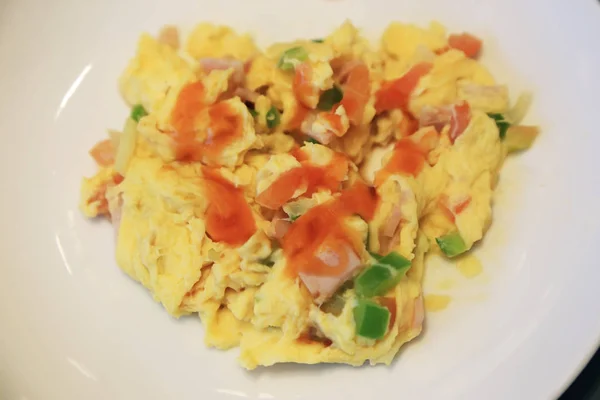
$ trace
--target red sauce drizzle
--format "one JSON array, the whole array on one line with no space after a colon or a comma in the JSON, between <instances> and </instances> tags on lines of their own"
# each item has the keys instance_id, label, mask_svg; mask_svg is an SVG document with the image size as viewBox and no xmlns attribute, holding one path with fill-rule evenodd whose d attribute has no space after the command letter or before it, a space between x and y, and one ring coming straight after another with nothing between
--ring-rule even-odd
<instances>
[{"instance_id":1,"label":"red sauce drizzle","mask_svg":"<svg viewBox=\"0 0 600 400\"><path fill-rule=\"evenodd\" d=\"M237 188L229 181L221 176L218 171L208 168L203 168L203 182L205 186L205 192L209 201L209 205L206 211L206 230L209 237L216 242L224 242L233 246L239 246L246 242L256 231L256 227L251 208L247 203L243 195L242 189Z\"/></svg>"},{"instance_id":2,"label":"red sauce drizzle","mask_svg":"<svg viewBox=\"0 0 600 400\"><path fill-rule=\"evenodd\" d=\"M171 121L174 131L169 133L176 143L176 159L182 161L199 161L203 160L212 165L218 165L218 158L223 149L243 134L243 124L242 117L228 103L222 102L207 107L204 101L205 90L201 81L187 84L181 91L171 115ZM199 139L198 132L206 129L206 137ZM203 123L203 116L209 120ZM203 114L207 111L207 116Z\"/></svg>"},{"instance_id":3,"label":"red sauce drizzle","mask_svg":"<svg viewBox=\"0 0 600 400\"><path fill-rule=\"evenodd\" d=\"M347 247L349 246L358 253L363 245L358 233L348 228L344 222L345 218L357 214L367 220L372 219L377 205L377 196L373 188L369 187L363 182L358 181L350 189L343 191L339 197L331 201L312 208L300 218L294 222L282 240L282 245L287 261L287 265L290 272L295 275L302 273L313 275L332 276L338 275L345 271L347 262ZM336 253L340 258L339 262L333 267L323 262L317 255L319 248L327 247L331 251Z\"/></svg>"},{"instance_id":4,"label":"red sauce drizzle","mask_svg":"<svg viewBox=\"0 0 600 400\"><path fill-rule=\"evenodd\" d=\"M348 162L344 155L337 153L334 154L329 164L325 166L314 165L308 159L306 153L297 148L290 153L301 163L301 166L294 168L283 173L266 189L257 196L256 201L263 206L272 209L277 209L282 206L290 200L297 189L305 185L307 189L303 196L309 197L320 189L327 189L334 193L339 192L340 188L340 184L347 174L348 168Z\"/></svg>"},{"instance_id":5,"label":"red sauce drizzle","mask_svg":"<svg viewBox=\"0 0 600 400\"><path fill-rule=\"evenodd\" d=\"M406 137L399 140L395 146L391 157L383 169L377 172L375 179L375 185L380 186L391 174L398 174L416 177L422 170L427 160L427 156L431 148L432 139L437 138L437 133L433 127L431 131L427 132L418 142L412 137Z\"/></svg>"}]
</instances>

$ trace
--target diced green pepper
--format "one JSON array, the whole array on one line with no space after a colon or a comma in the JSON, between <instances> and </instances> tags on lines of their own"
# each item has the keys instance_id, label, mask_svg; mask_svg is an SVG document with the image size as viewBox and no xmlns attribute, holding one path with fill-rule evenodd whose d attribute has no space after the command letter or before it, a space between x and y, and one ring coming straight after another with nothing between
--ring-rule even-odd
<instances>
[{"instance_id":1,"label":"diced green pepper","mask_svg":"<svg viewBox=\"0 0 600 400\"><path fill-rule=\"evenodd\" d=\"M147 115L147 113L143 106L141 104L137 104L132 107L131 111L130 116L135 122L139 122L139 120L143 117Z\"/></svg>"},{"instance_id":2,"label":"diced green pepper","mask_svg":"<svg viewBox=\"0 0 600 400\"><path fill-rule=\"evenodd\" d=\"M333 106L341 101L343 97L343 93L341 89L337 86L333 86L333 87L323 92L320 97L317 106L318 109L324 111L330 111L333 107Z\"/></svg>"},{"instance_id":3,"label":"diced green pepper","mask_svg":"<svg viewBox=\"0 0 600 400\"><path fill-rule=\"evenodd\" d=\"M317 43L323 43L324 41L324 39L320 38L315 38L317 39L312 39L312 42Z\"/></svg>"},{"instance_id":4,"label":"diced green pepper","mask_svg":"<svg viewBox=\"0 0 600 400\"><path fill-rule=\"evenodd\" d=\"M510 124L505 118L502 114L496 113L489 113L488 116L494 120L499 130L499 135L500 139L504 139L507 131L510 126Z\"/></svg>"},{"instance_id":5,"label":"diced green pepper","mask_svg":"<svg viewBox=\"0 0 600 400\"><path fill-rule=\"evenodd\" d=\"M306 50L302 47L293 47L283 52L281 56L277 65L281 69L287 71L294 70L297 66L308 58L308 54Z\"/></svg>"},{"instance_id":6,"label":"diced green pepper","mask_svg":"<svg viewBox=\"0 0 600 400\"><path fill-rule=\"evenodd\" d=\"M295 221L299 218L300 218L301 215L293 215L289 217L290 221L294 222Z\"/></svg>"},{"instance_id":7,"label":"diced green pepper","mask_svg":"<svg viewBox=\"0 0 600 400\"><path fill-rule=\"evenodd\" d=\"M355 288L357 295L365 297L372 297L382 295L384 294L397 284L396 272L387 265L375 264L363 270L355 279Z\"/></svg>"},{"instance_id":8,"label":"diced green pepper","mask_svg":"<svg viewBox=\"0 0 600 400\"><path fill-rule=\"evenodd\" d=\"M385 294L397 284L411 267L410 261L396 252L392 252L384 256L373 253L369 253L377 262L365 269L355 278L355 285L356 293L360 296L369 297L380 296Z\"/></svg>"},{"instance_id":9,"label":"diced green pepper","mask_svg":"<svg viewBox=\"0 0 600 400\"><path fill-rule=\"evenodd\" d=\"M374 253L370 252L370 255L380 264L385 264L390 266L396 270L400 271L401 270L409 268L411 266L411 262L407 259L398 253L393 251L388 254L384 256Z\"/></svg>"},{"instance_id":10,"label":"diced green pepper","mask_svg":"<svg viewBox=\"0 0 600 400\"><path fill-rule=\"evenodd\" d=\"M515 126L512 126L507 130L506 135L504 142L509 153L528 149L533 143L539 133L539 128L535 126L524 126L519 125Z\"/></svg>"},{"instance_id":11,"label":"diced green pepper","mask_svg":"<svg viewBox=\"0 0 600 400\"><path fill-rule=\"evenodd\" d=\"M454 232L441 237L436 238L436 242L442 251L446 256L451 258L461 254L468 250L466 245L463 239L458 232Z\"/></svg>"},{"instance_id":12,"label":"diced green pepper","mask_svg":"<svg viewBox=\"0 0 600 400\"><path fill-rule=\"evenodd\" d=\"M258 112L254 109L252 108L248 108L249 113L251 114L253 118L256 118L258 116Z\"/></svg>"},{"instance_id":13,"label":"diced green pepper","mask_svg":"<svg viewBox=\"0 0 600 400\"><path fill-rule=\"evenodd\" d=\"M390 318L390 311L385 307L383 307L372 301L363 299L360 299L357 306L353 311L357 335L369 339L381 339L386 334Z\"/></svg>"},{"instance_id":14,"label":"diced green pepper","mask_svg":"<svg viewBox=\"0 0 600 400\"><path fill-rule=\"evenodd\" d=\"M273 108L272 106L266 114L266 122L267 126L271 129L274 128L280 124L280 114L278 110L274 107Z\"/></svg>"},{"instance_id":15,"label":"diced green pepper","mask_svg":"<svg viewBox=\"0 0 600 400\"><path fill-rule=\"evenodd\" d=\"M304 140L304 141L310 143L316 144L320 144L320 142L315 139L311 137L309 137Z\"/></svg>"}]
</instances>

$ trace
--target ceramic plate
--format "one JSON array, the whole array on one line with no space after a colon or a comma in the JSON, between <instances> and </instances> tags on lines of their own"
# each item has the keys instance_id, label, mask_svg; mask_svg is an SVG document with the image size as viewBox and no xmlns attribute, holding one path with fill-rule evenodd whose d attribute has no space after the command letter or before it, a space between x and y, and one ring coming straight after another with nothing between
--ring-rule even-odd
<instances>
[{"instance_id":1,"label":"ceramic plate","mask_svg":"<svg viewBox=\"0 0 600 400\"><path fill-rule=\"evenodd\" d=\"M500 1L261 0L193 1L107 0L103 1L57 0L51 2L6 0L0 3L0 181L2 185L0 309L0 399L231 399L356 399L379 398L543 399L558 396L595 350L600 338L598 243L600 227L600 169L598 124L600 83L600 5L595 1L504 0ZM492 229L477 254L484 264L484 274L449 289L453 302L444 312L428 313L424 336L404 348L391 367L298 366L287 365L247 372L236 365L236 353L207 350L203 343L203 329L197 317L172 320L142 287L125 276L115 265L113 236L109 223L86 221L77 210L80 176L93 173L94 166L86 151L111 127L120 127L128 111L117 92L116 79L134 51L137 38L142 31L155 32L166 22L188 27L199 21L223 22L254 33L259 43L302 37L321 37L348 17L374 39L392 19L424 24L436 18L454 32L469 31L485 39L484 61L500 81L509 83L514 92L531 89L536 97L527 122L541 124L542 134L531 151L507 161L501 176ZM430 291L446 266L432 262L425 288Z\"/></svg>"}]
</instances>

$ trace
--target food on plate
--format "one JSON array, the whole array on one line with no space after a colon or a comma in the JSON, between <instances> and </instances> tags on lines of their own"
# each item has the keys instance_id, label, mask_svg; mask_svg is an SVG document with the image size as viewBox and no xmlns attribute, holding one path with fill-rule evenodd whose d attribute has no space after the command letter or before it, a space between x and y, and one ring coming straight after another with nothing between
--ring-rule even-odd
<instances>
[{"instance_id":1,"label":"food on plate","mask_svg":"<svg viewBox=\"0 0 600 400\"><path fill-rule=\"evenodd\" d=\"M204 325L206 345L222 349L240 347L240 364L249 369L284 362L310 363L389 364L401 346L422 333L425 307L421 284L426 254L433 252L458 261L482 239L492 220L491 203L500 168L507 154L530 148L540 130L520 123L532 99L524 93L512 107L507 87L497 82L477 58L483 47L482 40L469 33L449 33L437 22L425 28L394 22L387 27L378 45L369 43L349 21L325 38L290 41L259 50L250 36L223 26L200 23L184 41L175 26L164 27L157 37L142 34L136 52L119 79L119 90L131 109L122 131L113 131L90 150L99 171L81 185L81 211L88 217L108 217L114 226L117 265L130 276L145 286L173 317L198 313Z\"/></svg>"}]
</instances>

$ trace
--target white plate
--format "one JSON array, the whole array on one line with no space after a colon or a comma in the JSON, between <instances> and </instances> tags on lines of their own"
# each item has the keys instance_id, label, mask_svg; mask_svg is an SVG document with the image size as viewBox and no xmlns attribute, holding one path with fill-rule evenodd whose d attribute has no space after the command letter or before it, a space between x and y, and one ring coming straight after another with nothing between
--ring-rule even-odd
<instances>
[{"instance_id":1,"label":"white plate","mask_svg":"<svg viewBox=\"0 0 600 400\"><path fill-rule=\"evenodd\" d=\"M540 399L557 396L589 358L600 340L599 264L598 259L600 179L598 116L600 112L600 6L595 1L499 0L381 1L319 0L189 1L109 0L93 2L66 0L49 2L8 0L0 4L0 180L2 184L0 308L0 399L175 399L243 397L265 399L397 398ZM403 350L392 367L278 366L249 373L235 365L235 351L226 353L204 349L202 326L197 318L171 319L142 288L119 271L113 260L113 238L109 224L84 220L77 210L80 176L94 172L87 151L110 127L119 127L127 111L116 90L116 78L133 52L137 36L143 29L155 33L164 22L190 25L199 20L219 21L253 31L261 42L303 36L320 37L349 17L369 35L378 35L390 19L424 23L437 18L452 31L470 31L485 39L485 60L499 80L509 82L514 93L523 88L533 90L536 96L529 122L540 122L544 131L532 150L505 163L497 198L494 224L479 254L485 265L485 275L458 288L448 311L428 315L426 335Z\"/></svg>"}]
</instances>

